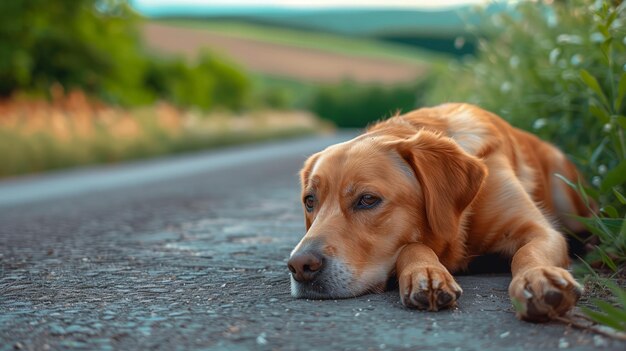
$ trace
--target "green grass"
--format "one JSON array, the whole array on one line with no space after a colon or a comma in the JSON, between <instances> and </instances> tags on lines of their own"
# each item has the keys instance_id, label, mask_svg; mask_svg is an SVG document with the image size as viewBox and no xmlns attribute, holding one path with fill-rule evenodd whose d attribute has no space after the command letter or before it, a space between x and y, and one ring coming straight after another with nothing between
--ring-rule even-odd
<instances>
[{"instance_id":1,"label":"green grass","mask_svg":"<svg viewBox=\"0 0 626 351\"><path fill-rule=\"evenodd\" d=\"M183 27L207 30L219 34L241 38L256 40L263 42L285 45L305 49L315 49L333 53L393 60L421 65L429 65L435 62L448 59L449 57L416 48L369 39L316 32L258 25L234 21L219 20L173 19L154 20L154 23L168 24Z\"/></svg>"}]
</instances>

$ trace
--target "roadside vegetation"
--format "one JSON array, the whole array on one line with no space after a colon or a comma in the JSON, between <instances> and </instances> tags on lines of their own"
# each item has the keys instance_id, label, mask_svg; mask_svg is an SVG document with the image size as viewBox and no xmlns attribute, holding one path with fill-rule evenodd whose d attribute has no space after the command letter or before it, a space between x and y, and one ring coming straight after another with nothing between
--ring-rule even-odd
<instances>
[{"instance_id":1,"label":"roadside vegetation","mask_svg":"<svg viewBox=\"0 0 626 351\"><path fill-rule=\"evenodd\" d=\"M281 138L293 137L333 130L332 125L322 122L312 114L302 111L285 111L265 110L235 113L227 111L204 112L198 109L181 109L164 102L141 107L123 108L91 100L81 91L73 91L66 95L60 94L51 101L14 98L10 101L0 102L0 177L4 177L83 165L108 163L211 148Z\"/></svg>"},{"instance_id":2,"label":"roadside vegetation","mask_svg":"<svg viewBox=\"0 0 626 351\"><path fill-rule=\"evenodd\" d=\"M599 204L593 218L578 218L594 236L585 242L590 252L577 263L577 273L584 279L590 299L584 311L590 319L626 332L626 195L626 13L622 2L570 0L552 3L552 5L522 2L516 5L515 15L504 13L486 18L482 23L477 55L452 64L440 73L426 99L431 104L454 100L472 102L495 112L517 126L530 131L561 147L582 170L584 176L578 182L568 184L579 191L591 209L592 202Z\"/></svg>"}]
</instances>

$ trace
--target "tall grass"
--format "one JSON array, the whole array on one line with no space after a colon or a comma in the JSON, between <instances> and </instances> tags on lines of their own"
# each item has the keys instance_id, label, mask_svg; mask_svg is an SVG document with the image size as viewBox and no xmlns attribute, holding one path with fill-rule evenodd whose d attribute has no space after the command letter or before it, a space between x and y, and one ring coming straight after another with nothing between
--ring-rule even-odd
<instances>
[{"instance_id":1,"label":"tall grass","mask_svg":"<svg viewBox=\"0 0 626 351\"><path fill-rule=\"evenodd\" d=\"M81 92L75 91L67 96L57 93L53 102L16 98L0 102L0 177L29 173L88 164L107 163L253 141L315 133L329 128L306 112L269 111L235 115L225 112L213 112L209 114L198 111L179 109L165 103L128 110L91 101Z\"/></svg>"},{"instance_id":2,"label":"tall grass","mask_svg":"<svg viewBox=\"0 0 626 351\"><path fill-rule=\"evenodd\" d=\"M626 69L623 53L624 47L617 47L614 43L620 39L624 40L623 6L614 7L606 2L592 10L597 28L603 39L598 48L601 53L601 61L607 73L602 82L585 69L580 70L580 78L590 93L588 109L597 120L596 125L601 124L604 134L601 141L594 147L593 155L603 155L609 165L601 178L597 178L595 196L603 206L592 218L578 218L600 241L589 254L586 260L599 261L613 272L610 277L619 279L618 274L626 272L626 198L623 193L626 182L626 121L624 103L626 96L626 72L621 72L617 78L614 73L622 68ZM585 313L594 320L619 330L626 331L626 290L609 280L599 279L598 275L590 269L594 277L613 293L613 304L596 298L593 302L599 311L584 308ZM588 191L579 183L575 187L587 202ZM591 159L592 164L596 161Z\"/></svg>"}]
</instances>

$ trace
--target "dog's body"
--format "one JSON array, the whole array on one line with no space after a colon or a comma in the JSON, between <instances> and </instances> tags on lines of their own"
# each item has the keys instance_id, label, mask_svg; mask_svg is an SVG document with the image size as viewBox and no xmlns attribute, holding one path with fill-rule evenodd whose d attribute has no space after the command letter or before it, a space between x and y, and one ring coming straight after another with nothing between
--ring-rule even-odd
<instances>
[{"instance_id":1,"label":"dog's body","mask_svg":"<svg viewBox=\"0 0 626 351\"><path fill-rule=\"evenodd\" d=\"M567 214L588 215L588 209L574 191L553 174L559 174L575 182L577 178L576 169L558 149L532 135L512 127L497 116L472 105L462 104L448 104L430 108L425 108L378 123L353 140L332 146L308 159L301 173L307 233L292 253L289 264L292 275L293 296L319 298L348 297L383 289L388 278L394 274L398 277L401 299L406 306L434 310L453 305L462 291L450 273L463 270L474 257L495 252L512 258L511 266L513 277L509 290L511 297L520 302L519 317L530 320L545 320L568 311L577 301L582 289L565 269L569 263L567 243L554 226L562 225L574 231L583 229Z\"/></svg>"}]
</instances>

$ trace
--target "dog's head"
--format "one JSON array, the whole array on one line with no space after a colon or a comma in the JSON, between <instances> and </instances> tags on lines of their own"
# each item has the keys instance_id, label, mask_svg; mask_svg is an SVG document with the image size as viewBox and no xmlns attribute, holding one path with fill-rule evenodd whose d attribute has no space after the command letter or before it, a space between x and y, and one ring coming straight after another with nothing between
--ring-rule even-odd
<instances>
[{"instance_id":1,"label":"dog's head","mask_svg":"<svg viewBox=\"0 0 626 351\"><path fill-rule=\"evenodd\" d=\"M382 291L389 277L394 273L396 259L403 246L411 242L446 242L455 239L458 234L462 214L475 197L486 175L486 169L479 160L461 150L451 139L426 131L422 131L407 139L393 138L381 133L366 134L351 141L332 146L310 157L301 171L302 197L307 233L292 252L288 264L290 270L292 296L303 298L333 298L350 297L373 291Z\"/></svg>"}]
</instances>

